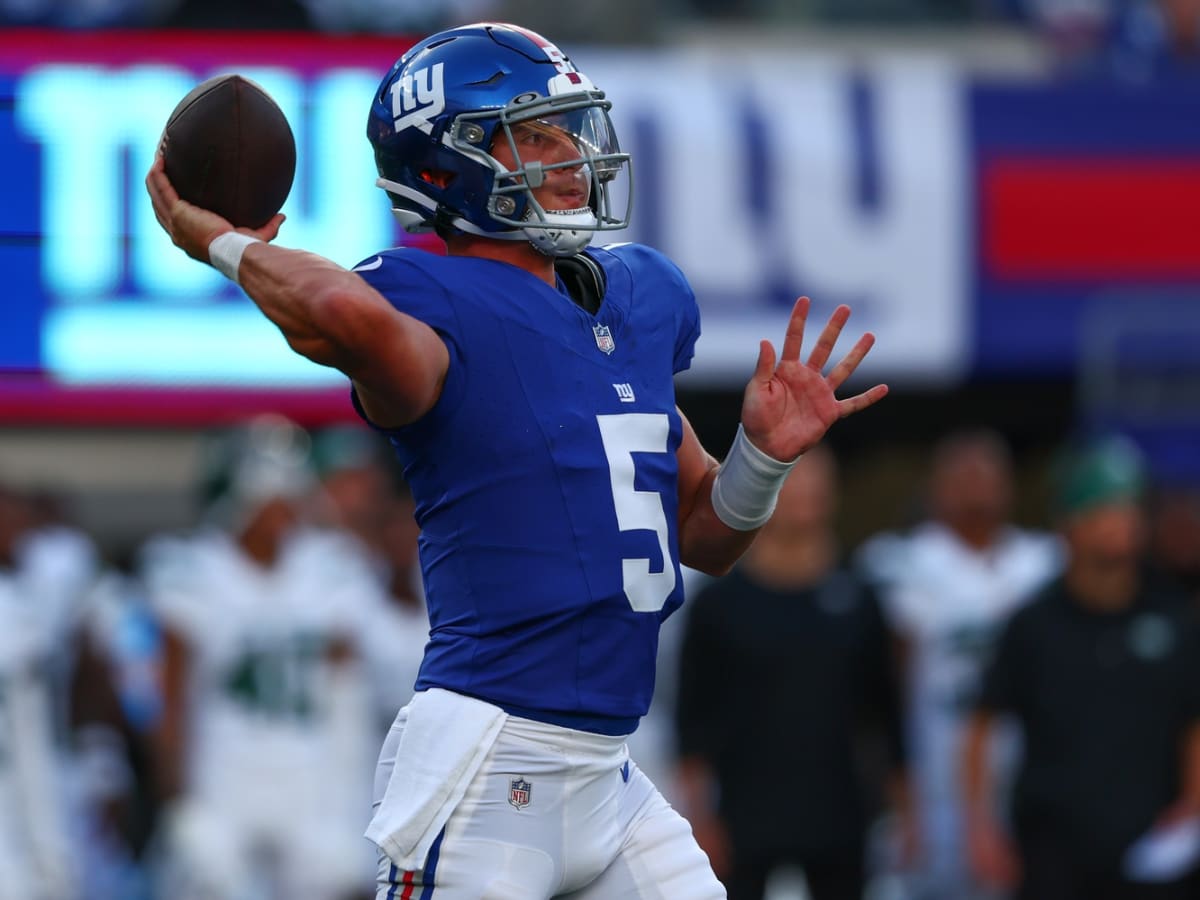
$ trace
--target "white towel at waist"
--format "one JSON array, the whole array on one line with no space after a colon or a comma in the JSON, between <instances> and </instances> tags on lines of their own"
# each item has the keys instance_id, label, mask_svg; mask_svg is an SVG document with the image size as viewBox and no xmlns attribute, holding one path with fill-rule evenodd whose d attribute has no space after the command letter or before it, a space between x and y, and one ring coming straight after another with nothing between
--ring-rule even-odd
<instances>
[{"instance_id":1,"label":"white towel at waist","mask_svg":"<svg viewBox=\"0 0 1200 900\"><path fill-rule=\"evenodd\" d=\"M406 708L407 719L399 740L394 763L383 797L365 833L401 870L416 870L423 865L431 846L490 751L507 716L501 709L485 702L440 689L430 689L416 694Z\"/></svg>"}]
</instances>

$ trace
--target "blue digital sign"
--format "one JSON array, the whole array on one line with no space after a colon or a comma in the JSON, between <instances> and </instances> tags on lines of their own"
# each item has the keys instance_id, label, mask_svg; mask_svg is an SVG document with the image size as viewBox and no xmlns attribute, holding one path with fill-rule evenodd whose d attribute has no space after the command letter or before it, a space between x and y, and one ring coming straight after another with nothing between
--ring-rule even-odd
<instances>
[{"instance_id":1,"label":"blue digital sign","mask_svg":"<svg viewBox=\"0 0 1200 900\"><path fill-rule=\"evenodd\" d=\"M344 388L344 376L297 357L237 287L175 249L156 222L142 184L166 119L181 97L200 80L234 70L260 83L276 99L292 126L300 150L296 182L283 210L288 218L279 242L289 246L320 247L329 258L350 267L370 250L398 243L394 222L378 187L364 130L366 105L381 75L407 44L367 40L351 47L302 36L229 41L223 35L122 34L69 38L49 32L0 34L0 166L8 174L0 220L0 263L6 280L4 326L0 331L0 374L9 388L24 374L40 382L39 403L75 388L163 389L182 388L314 390Z\"/></svg>"},{"instance_id":2,"label":"blue digital sign","mask_svg":"<svg viewBox=\"0 0 1200 900\"><path fill-rule=\"evenodd\" d=\"M1122 314L1136 322L1146 292L1172 291L1191 309L1200 295L1200 257L1194 251L1200 197L1200 85L1122 85L980 80L949 55L923 53L794 53L783 48L716 54L691 46L650 50L585 50L580 55L590 78L610 95L622 148L632 153L637 190L632 227L613 239L644 241L675 259L697 292L704 326L690 380L732 390L745 383L762 338L779 340L794 296L811 295L818 318L842 301L854 307L853 328L876 333L868 378L948 384L973 376L1071 378L1087 359L1085 337L1108 297L1119 288ZM0 31L0 265L6 290L0 341L0 418L81 421L203 421L235 408L310 408L318 396L328 416L350 416L343 376L298 358L237 288L175 249L156 224L142 183L164 123L181 96L206 77L235 70L261 83L283 108L297 137L297 174L279 243L312 250L347 266L404 240L378 187L364 124L371 95L409 40L253 33Z\"/></svg>"}]
</instances>

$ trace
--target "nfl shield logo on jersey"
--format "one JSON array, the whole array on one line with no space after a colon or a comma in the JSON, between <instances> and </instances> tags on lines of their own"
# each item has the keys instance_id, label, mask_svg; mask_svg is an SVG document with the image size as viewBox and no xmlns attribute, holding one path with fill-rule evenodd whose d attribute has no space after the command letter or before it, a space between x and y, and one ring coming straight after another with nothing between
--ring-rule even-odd
<instances>
[{"instance_id":1,"label":"nfl shield logo on jersey","mask_svg":"<svg viewBox=\"0 0 1200 900\"><path fill-rule=\"evenodd\" d=\"M521 809L529 805L531 794L531 783L523 778L521 775L510 781L510 791L508 801L514 808Z\"/></svg>"},{"instance_id":2,"label":"nfl shield logo on jersey","mask_svg":"<svg viewBox=\"0 0 1200 900\"><path fill-rule=\"evenodd\" d=\"M615 343L611 334L610 328L606 325L596 324L593 328L596 342L599 349L606 354L611 354L615 349Z\"/></svg>"}]
</instances>

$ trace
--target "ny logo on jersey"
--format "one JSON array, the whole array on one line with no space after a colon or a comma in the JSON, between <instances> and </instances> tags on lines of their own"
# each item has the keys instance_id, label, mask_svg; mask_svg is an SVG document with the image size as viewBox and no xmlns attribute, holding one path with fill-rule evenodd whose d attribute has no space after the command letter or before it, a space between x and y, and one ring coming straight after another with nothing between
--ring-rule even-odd
<instances>
[{"instance_id":1,"label":"ny logo on jersey","mask_svg":"<svg viewBox=\"0 0 1200 900\"><path fill-rule=\"evenodd\" d=\"M629 383L612 383L614 388L620 401L626 403L632 403L636 400L633 388Z\"/></svg>"},{"instance_id":2,"label":"ny logo on jersey","mask_svg":"<svg viewBox=\"0 0 1200 900\"><path fill-rule=\"evenodd\" d=\"M508 801L514 808L521 809L529 805L531 797L531 783L523 778L522 775L510 781L510 789Z\"/></svg>"},{"instance_id":3,"label":"ny logo on jersey","mask_svg":"<svg viewBox=\"0 0 1200 900\"><path fill-rule=\"evenodd\" d=\"M615 342L612 336L610 329L607 325L596 324L593 327L596 343L599 349L606 354L610 354L614 352L615 348Z\"/></svg>"},{"instance_id":4,"label":"ny logo on jersey","mask_svg":"<svg viewBox=\"0 0 1200 900\"><path fill-rule=\"evenodd\" d=\"M443 63L437 63L431 67L419 69L393 83L391 87L394 128L396 132L415 126L428 133L431 129L430 120L442 112L445 106Z\"/></svg>"}]
</instances>

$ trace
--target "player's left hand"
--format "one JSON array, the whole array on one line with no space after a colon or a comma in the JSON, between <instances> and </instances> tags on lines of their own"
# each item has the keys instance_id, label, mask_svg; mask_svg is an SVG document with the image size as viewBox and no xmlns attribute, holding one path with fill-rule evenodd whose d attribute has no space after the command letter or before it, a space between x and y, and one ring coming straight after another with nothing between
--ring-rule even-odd
<instances>
[{"instance_id":1,"label":"player's left hand","mask_svg":"<svg viewBox=\"0 0 1200 900\"><path fill-rule=\"evenodd\" d=\"M874 344L874 335L869 332L863 334L851 349L826 375L823 370L850 315L849 306L838 306L822 331L806 363L799 359L810 302L808 297L797 299L790 316L782 352L777 362L774 348L769 341L761 341L757 366L743 396L742 423L747 437L759 450L780 461L791 461L816 444L836 421L871 406L887 394L887 385L880 384L846 399L837 399L836 392L853 373Z\"/></svg>"}]
</instances>

